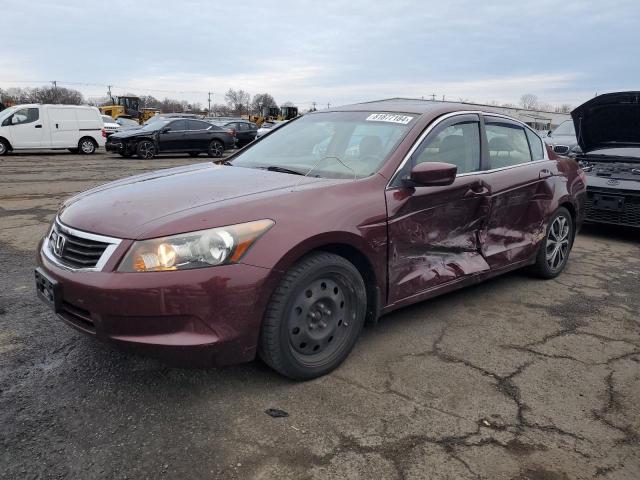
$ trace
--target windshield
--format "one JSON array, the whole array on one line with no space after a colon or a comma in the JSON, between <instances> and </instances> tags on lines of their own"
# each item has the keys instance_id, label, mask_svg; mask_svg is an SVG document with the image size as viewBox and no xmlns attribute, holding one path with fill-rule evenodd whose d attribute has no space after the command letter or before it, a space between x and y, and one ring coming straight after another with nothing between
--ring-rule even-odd
<instances>
[{"instance_id":1,"label":"windshield","mask_svg":"<svg viewBox=\"0 0 640 480\"><path fill-rule=\"evenodd\" d=\"M411 127L418 114L394 114L371 112L328 112L308 114L275 131L245 151L234 157L232 164L236 166L255 168L283 167L305 174L330 178L363 178L376 172Z\"/></svg>"},{"instance_id":2,"label":"windshield","mask_svg":"<svg viewBox=\"0 0 640 480\"><path fill-rule=\"evenodd\" d=\"M572 120L566 120L559 125L552 133L553 136L561 136L565 135L570 136L575 136L576 134L574 124Z\"/></svg>"},{"instance_id":3,"label":"windshield","mask_svg":"<svg viewBox=\"0 0 640 480\"><path fill-rule=\"evenodd\" d=\"M0 118L5 118L9 116L17 110L17 107L13 106L15 107L9 107L1 111L0 112Z\"/></svg>"},{"instance_id":4,"label":"windshield","mask_svg":"<svg viewBox=\"0 0 640 480\"><path fill-rule=\"evenodd\" d=\"M149 131L149 130L153 131L158 130L162 128L168 124L171 120L164 119L162 120L157 120L151 123L147 124L146 124L140 129Z\"/></svg>"}]
</instances>

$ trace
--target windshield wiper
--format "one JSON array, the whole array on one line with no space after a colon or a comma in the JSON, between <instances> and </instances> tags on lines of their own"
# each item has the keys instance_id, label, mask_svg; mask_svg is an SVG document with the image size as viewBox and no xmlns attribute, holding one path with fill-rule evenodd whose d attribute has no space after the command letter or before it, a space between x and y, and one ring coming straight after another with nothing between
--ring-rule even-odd
<instances>
[{"instance_id":1,"label":"windshield wiper","mask_svg":"<svg viewBox=\"0 0 640 480\"><path fill-rule=\"evenodd\" d=\"M298 175L305 176L305 173L295 170L275 165L274 165L266 167L261 167L264 169L270 171L282 173Z\"/></svg>"}]
</instances>

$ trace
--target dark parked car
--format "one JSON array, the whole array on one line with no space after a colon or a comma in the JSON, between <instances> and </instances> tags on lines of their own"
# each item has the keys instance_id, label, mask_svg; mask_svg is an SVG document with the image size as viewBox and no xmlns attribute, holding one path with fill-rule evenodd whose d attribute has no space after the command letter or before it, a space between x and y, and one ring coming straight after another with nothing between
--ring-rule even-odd
<instances>
[{"instance_id":1,"label":"dark parked car","mask_svg":"<svg viewBox=\"0 0 640 480\"><path fill-rule=\"evenodd\" d=\"M598 96L578 107L572 113L573 121L578 132L578 140L582 153L576 157L587 176L587 186L586 221L592 223L613 224L640 228L640 92L617 92Z\"/></svg>"},{"instance_id":2,"label":"dark parked car","mask_svg":"<svg viewBox=\"0 0 640 480\"><path fill-rule=\"evenodd\" d=\"M569 155L574 156L579 153L578 144L576 136L576 131L572 120L566 120L558 125L554 130L548 132L548 134L544 137L544 141L552 148L555 153L562 155Z\"/></svg>"},{"instance_id":3,"label":"dark parked car","mask_svg":"<svg viewBox=\"0 0 640 480\"><path fill-rule=\"evenodd\" d=\"M299 380L323 375L339 365L353 348L363 324L391 311L526 266L544 278L556 277L564 268L584 213L585 176L573 159L556 157L533 130L509 117L456 104L399 100L368 103L311 113L298 118L233 155L224 165L204 164L175 168L124 179L81 193L64 203L38 249L37 292L65 322L89 335L191 365L219 365L251 360L257 355L280 373Z\"/></svg>"},{"instance_id":4,"label":"dark parked car","mask_svg":"<svg viewBox=\"0 0 640 480\"><path fill-rule=\"evenodd\" d=\"M258 127L255 123L244 120L240 120L220 121L209 119L210 122L223 128L227 129L236 137L238 146L243 146L251 142L257 138Z\"/></svg>"},{"instance_id":5,"label":"dark parked car","mask_svg":"<svg viewBox=\"0 0 640 480\"><path fill-rule=\"evenodd\" d=\"M223 129L204 121L192 119L181 119L164 119L153 122L138 129L133 129L111 135L105 146L107 151L119 154L124 157L129 157L136 155L141 158L152 158L158 154L186 152L193 156L206 152L211 157L221 157L226 149L233 147L235 142L234 138L230 133Z\"/></svg>"}]
</instances>

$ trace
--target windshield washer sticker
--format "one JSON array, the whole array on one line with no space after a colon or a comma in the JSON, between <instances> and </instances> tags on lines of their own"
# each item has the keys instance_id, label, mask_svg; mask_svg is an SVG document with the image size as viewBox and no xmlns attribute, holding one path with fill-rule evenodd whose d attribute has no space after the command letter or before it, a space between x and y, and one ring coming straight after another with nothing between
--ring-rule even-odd
<instances>
[{"instance_id":1,"label":"windshield washer sticker","mask_svg":"<svg viewBox=\"0 0 640 480\"><path fill-rule=\"evenodd\" d=\"M415 117L404 115L393 114L385 113L376 113L369 115L366 119L366 121L375 121L395 123L406 125Z\"/></svg>"}]
</instances>

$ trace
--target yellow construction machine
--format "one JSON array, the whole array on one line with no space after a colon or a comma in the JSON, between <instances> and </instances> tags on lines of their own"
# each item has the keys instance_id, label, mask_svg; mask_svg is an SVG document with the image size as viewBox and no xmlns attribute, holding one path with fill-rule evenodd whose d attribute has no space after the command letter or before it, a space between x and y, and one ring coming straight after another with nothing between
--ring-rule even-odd
<instances>
[{"instance_id":1,"label":"yellow construction machine","mask_svg":"<svg viewBox=\"0 0 640 480\"><path fill-rule=\"evenodd\" d=\"M115 119L122 117L136 119L141 124L151 117L160 112L158 109L148 108L139 109L140 98L135 96L121 96L119 97L111 98L111 104L98 107L102 114L110 116Z\"/></svg>"}]
</instances>

